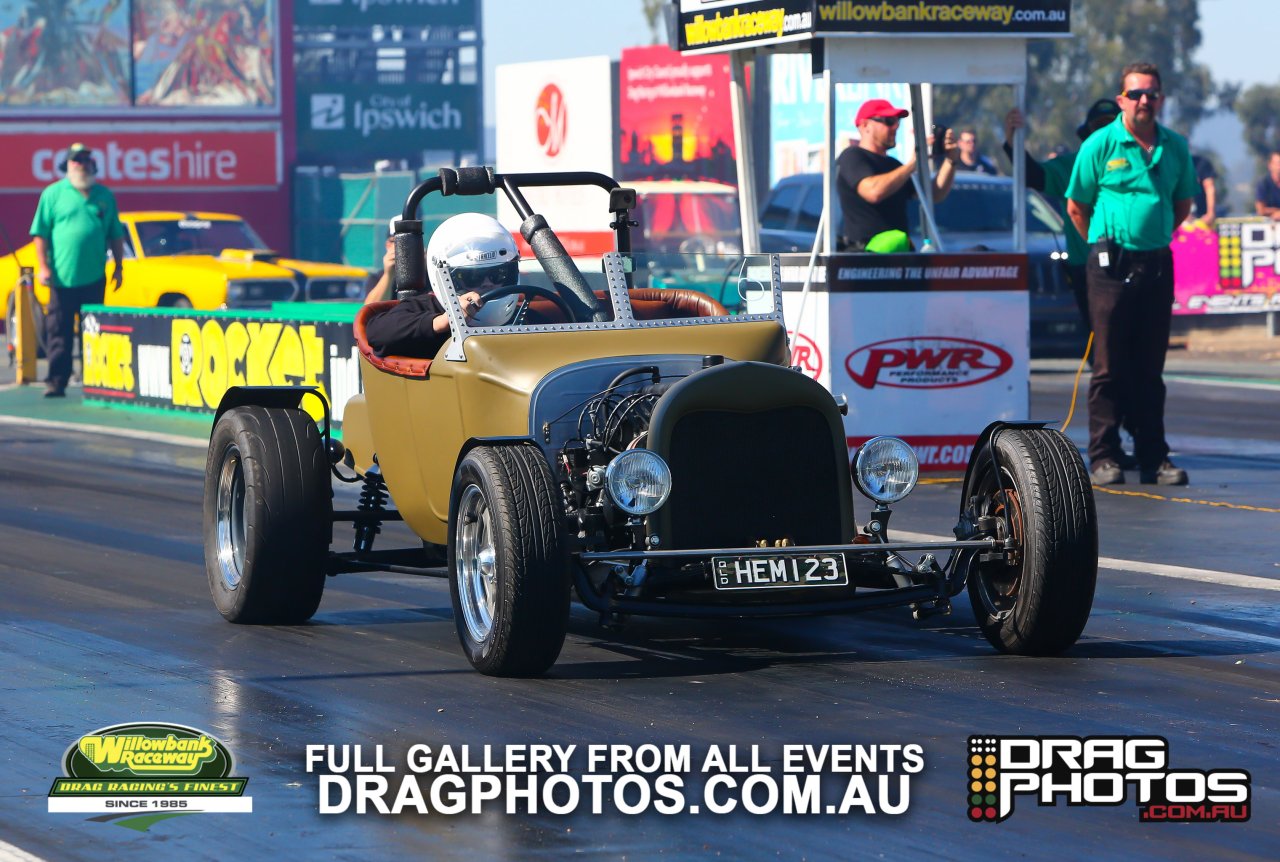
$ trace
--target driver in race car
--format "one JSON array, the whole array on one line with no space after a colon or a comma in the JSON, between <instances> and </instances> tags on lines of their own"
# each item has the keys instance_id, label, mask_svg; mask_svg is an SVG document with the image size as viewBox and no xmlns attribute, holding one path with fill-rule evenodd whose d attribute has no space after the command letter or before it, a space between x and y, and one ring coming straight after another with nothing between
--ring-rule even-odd
<instances>
[{"instance_id":1,"label":"driver in race car","mask_svg":"<svg viewBox=\"0 0 1280 862\"><path fill-rule=\"evenodd\" d=\"M386 311L371 318L366 325L366 336L376 355L433 358L450 335L449 321L442 300L446 290L437 273L437 262L447 267L462 311L472 325L493 326L507 323L519 299L518 295L501 298L488 307L481 294L499 287L517 284L519 255L511 235L497 220L487 215L468 213L450 217L433 233L426 252L431 290L401 301ZM384 279L390 284L393 255L389 254L384 261ZM365 302L371 301L383 292L375 288Z\"/></svg>"}]
</instances>

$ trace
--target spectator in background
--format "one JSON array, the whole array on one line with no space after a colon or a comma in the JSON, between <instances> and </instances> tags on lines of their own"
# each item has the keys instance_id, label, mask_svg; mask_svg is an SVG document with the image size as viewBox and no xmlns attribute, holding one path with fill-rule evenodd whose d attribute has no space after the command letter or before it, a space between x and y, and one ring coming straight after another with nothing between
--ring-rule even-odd
<instances>
[{"instance_id":1,"label":"spectator in background","mask_svg":"<svg viewBox=\"0 0 1280 862\"><path fill-rule=\"evenodd\" d=\"M1028 186L1043 193L1059 203L1061 214L1066 218L1064 198L1076 157L1075 153L1059 146L1055 157L1038 162L1028 154L1024 154ZM1066 278L1086 328L1092 328L1089 312L1086 286L1085 267L1088 254L1085 240L1069 226L1065 232L1067 247ZM1091 106L1083 122L1076 130L1081 141L1085 141L1095 132L1111 123L1121 112L1114 99L1099 99ZM1023 116L1016 107L1006 115L1004 152L1012 159L1012 142L1015 130L1026 125Z\"/></svg>"},{"instance_id":2,"label":"spectator in background","mask_svg":"<svg viewBox=\"0 0 1280 862\"><path fill-rule=\"evenodd\" d=\"M1268 173L1259 181L1255 198L1256 214L1269 217L1280 222L1280 150L1270 152L1268 163Z\"/></svg>"},{"instance_id":3,"label":"spectator in background","mask_svg":"<svg viewBox=\"0 0 1280 862\"><path fill-rule=\"evenodd\" d=\"M859 143L844 150L836 161L836 188L843 214L842 230L837 243L837 251L905 252L912 250L908 234L907 204L916 193L911 178L916 169L916 148L908 149L906 164L886 154L895 147L900 121L910 113L883 99L870 99L859 108L855 120L859 133ZM934 203L944 200L954 182L956 160L959 154L950 129L945 133L946 155L930 186Z\"/></svg>"},{"instance_id":4,"label":"spectator in background","mask_svg":"<svg viewBox=\"0 0 1280 862\"><path fill-rule=\"evenodd\" d=\"M1165 391L1163 371L1169 344L1173 291L1172 233L1189 215L1197 185L1187 139L1156 122L1163 95L1159 69L1152 63L1126 65L1121 74L1120 117L1085 141L1076 159L1066 196L1068 213L1078 232L1090 243L1087 271L1088 302L1094 334L1094 365L1089 392L1091 478L1096 485L1121 484L1126 479L1119 465L1121 417L1131 424L1142 483L1185 486L1188 474L1170 461L1164 423Z\"/></svg>"},{"instance_id":5,"label":"spectator in background","mask_svg":"<svg viewBox=\"0 0 1280 862\"><path fill-rule=\"evenodd\" d=\"M991 175L998 175L999 171L993 161L978 151L977 147L976 130L970 127L961 130L958 140L959 152L959 158L955 165L956 171L965 171L981 173Z\"/></svg>"},{"instance_id":6,"label":"spectator in background","mask_svg":"<svg viewBox=\"0 0 1280 862\"><path fill-rule=\"evenodd\" d=\"M63 397L72 372L72 347L76 318L84 304L101 304L104 300L106 281L104 263L108 247L114 258L113 286L117 290L122 286L123 232L114 195L104 186L97 183L93 151L82 143L74 143L68 149L65 161L59 166L66 176L43 189L30 230L35 246L37 279L49 288L49 302L45 312L46 352L48 363L45 397Z\"/></svg>"},{"instance_id":7,"label":"spectator in background","mask_svg":"<svg viewBox=\"0 0 1280 862\"><path fill-rule=\"evenodd\" d=\"M1196 218L1207 227L1212 227L1216 217L1216 171L1211 161L1204 156L1192 154L1192 163L1196 174L1197 190L1193 202L1192 217Z\"/></svg>"}]
</instances>

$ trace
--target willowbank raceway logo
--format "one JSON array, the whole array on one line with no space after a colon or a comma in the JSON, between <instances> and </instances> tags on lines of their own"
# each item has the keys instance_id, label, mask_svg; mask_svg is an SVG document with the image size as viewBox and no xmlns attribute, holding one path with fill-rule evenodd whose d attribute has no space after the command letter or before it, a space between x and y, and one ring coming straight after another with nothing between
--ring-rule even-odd
<instances>
[{"instance_id":1,"label":"willowbank raceway logo","mask_svg":"<svg viewBox=\"0 0 1280 862\"><path fill-rule=\"evenodd\" d=\"M84 735L68 748L62 759L63 777L55 779L49 794L49 813L87 813L101 815L90 819L110 821L144 831L152 823L168 817L199 813L252 813L252 798L244 795L248 778L231 777L236 763L229 749L214 737L198 729L173 724L144 722L111 726Z\"/></svg>"},{"instance_id":2,"label":"willowbank raceway logo","mask_svg":"<svg viewBox=\"0 0 1280 862\"><path fill-rule=\"evenodd\" d=\"M1028 796L1040 806L1057 806L1061 799L1068 806L1119 806L1131 801L1137 806L1139 822L1247 822L1251 815L1251 773L1240 769L1198 770L1169 768L1168 743L1163 737L970 737L966 765L968 815L973 822L1001 822L1013 815L1017 796Z\"/></svg>"}]
</instances>

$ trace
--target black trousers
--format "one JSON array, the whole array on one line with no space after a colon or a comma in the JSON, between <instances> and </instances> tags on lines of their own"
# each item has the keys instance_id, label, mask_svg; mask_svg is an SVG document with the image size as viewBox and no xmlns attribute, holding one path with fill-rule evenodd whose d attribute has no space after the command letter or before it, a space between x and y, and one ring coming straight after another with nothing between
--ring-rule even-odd
<instances>
[{"instance_id":1,"label":"black trousers","mask_svg":"<svg viewBox=\"0 0 1280 862\"><path fill-rule=\"evenodd\" d=\"M61 390L66 388L72 372L72 349L75 319L84 304L100 304L104 301L105 278L88 285L73 287L51 287L49 301L45 313L45 350L49 365L46 382L49 387Z\"/></svg>"},{"instance_id":2,"label":"black trousers","mask_svg":"<svg viewBox=\"0 0 1280 862\"><path fill-rule=\"evenodd\" d=\"M1099 265L1097 249L1091 249L1087 267L1088 303L1094 336L1093 373L1089 389L1090 463L1121 458L1120 432L1121 420L1134 437L1135 457L1141 469L1156 469L1169 453L1164 426L1165 387L1162 375L1169 342L1173 296L1173 270L1171 252L1167 249L1139 253L1123 251L1106 271Z\"/></svg>"}]
</instances>

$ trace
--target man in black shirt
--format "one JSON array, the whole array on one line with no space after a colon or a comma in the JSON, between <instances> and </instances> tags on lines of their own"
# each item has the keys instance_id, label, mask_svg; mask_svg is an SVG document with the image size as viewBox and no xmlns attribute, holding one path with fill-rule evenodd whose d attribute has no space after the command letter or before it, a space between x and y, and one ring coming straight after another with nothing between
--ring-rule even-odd
<instances>
[{"instance_id":1,"label":"man in black shirt","mask_svg":"<svg viewBox=\"0 0 1280 862\"><path fill-rule=\"evenodd\" d=\"M916 193L910 179L916 168L916 149L909 149L905 165L886 153L895 146L900 121L909 115L908 111L894 106L885 99L870 99L860 107L855 121L860 133L860 143L847 148L837 159L836 189L843 212L843 227L837 251L909 250L910 246L905 236L908 227L907 204ZM946 157L932 183L933 202L941 202L949 192L955 176L955 161L959 156L959 149L949 128L945 137ZM898 231L907 248L882 249L883 243L873 242L878 235Z\"/></svg>"}]
</instances>

